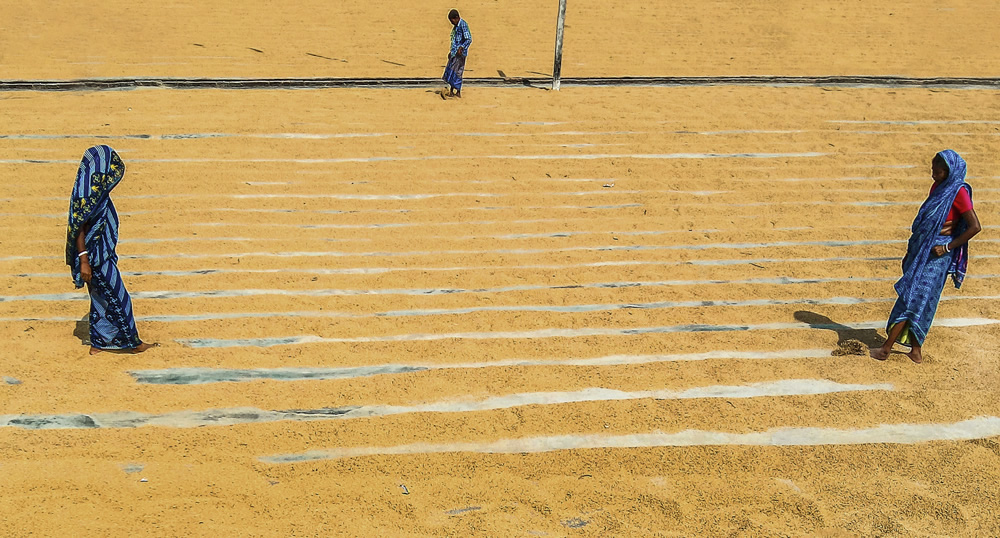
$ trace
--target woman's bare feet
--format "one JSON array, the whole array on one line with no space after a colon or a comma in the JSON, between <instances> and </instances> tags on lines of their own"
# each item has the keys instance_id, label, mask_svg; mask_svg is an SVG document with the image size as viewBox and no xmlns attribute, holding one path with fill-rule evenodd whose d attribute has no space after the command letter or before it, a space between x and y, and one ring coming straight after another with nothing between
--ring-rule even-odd
<instances>
[{"instance_id":1,"label":"woman's bare feet","mask_svg":"<svg viewBox=\"0 0 1000 538\"><path fill-rule=\"evenodd\" d=\"M155 347L159 347L160 343L145 343L145 342L130 350L131 353L141 353L151 348Z\"/></svg>"},{"instance_id":2,"label":"woman's bare feet","mask_svg":"<svg viewBox=\"0 0 1000 538\"><path fill-rule=\"evenodd\" d=\"M877 360L883 361L887 359L890 353L890 350L887 350L881 347L877 348L870 348L870 353L871 357Z\"/></svg>"},{"instance_id":3,"label":"woman's bare feet","mask_svg":"<svg viewBox=\"0 0 1000 538\"><path fill-rule=\"evenodd\" d=\"M881 347L879 348L870 348L870 353L871 357L877 360L883 361L887 359L891 352L891 348L887 350L887 349ZM923 360L922 352L920 347L913 347L910 351L905 353L914 363L921 364Z\"/></svg>"},{"instance_id":4,"label":"woman's bare feet","mask_svg":"<svg viewBox=\"0 0 1000 538\"><path fill-rule=\"evenodd\" d=\"M91 346L90 349L89 354L91 355L95 355L103 351L103 350L100 349L93 346Z\"/></svg>"}]
</instances>

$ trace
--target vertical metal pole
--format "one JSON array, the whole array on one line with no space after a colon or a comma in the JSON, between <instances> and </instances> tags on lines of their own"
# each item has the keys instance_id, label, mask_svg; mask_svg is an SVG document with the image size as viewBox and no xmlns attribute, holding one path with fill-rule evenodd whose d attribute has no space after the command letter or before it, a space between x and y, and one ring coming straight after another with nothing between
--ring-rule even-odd
<instances>
[{"instance_id":1,"label":"vertical metal pole","mask_svg":"<svg viewBox=\"0 0 1000 538\"><path fill-rule=\"evenodd\" d=\"M555 49L553 72L552 91L559 91L560 85L562 54L564 23L567 0L559 0L559 6L557 22Z\"/></svg>"}]
</instances>

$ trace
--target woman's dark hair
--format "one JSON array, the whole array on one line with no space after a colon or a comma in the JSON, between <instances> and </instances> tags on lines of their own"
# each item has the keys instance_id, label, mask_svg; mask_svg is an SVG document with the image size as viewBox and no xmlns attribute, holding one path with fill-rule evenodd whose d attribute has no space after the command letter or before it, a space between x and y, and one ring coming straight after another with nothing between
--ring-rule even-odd
<instances>
[{"instance_id":1,"label":"woman's dark hair","mask_svg":"<svg viewBox=\"0 0 1000 538\"><path fill-rule=\"evenodd\" d=\"M461 18L457 9L451 9L448 15L449 20L458 18L459 19Z\"/></svg>"},{"instance_id":2,"label":"woman's dark hair","mask_svg":"<svg viewBox=\"0 0 1000 538\"><path fill-rule=\"evenodd\" d=\"M935 155L932 161L932 166L940 167L950 174L950 168L947 163L944 157L939 153Z\"/></svg>"}]
</instances>

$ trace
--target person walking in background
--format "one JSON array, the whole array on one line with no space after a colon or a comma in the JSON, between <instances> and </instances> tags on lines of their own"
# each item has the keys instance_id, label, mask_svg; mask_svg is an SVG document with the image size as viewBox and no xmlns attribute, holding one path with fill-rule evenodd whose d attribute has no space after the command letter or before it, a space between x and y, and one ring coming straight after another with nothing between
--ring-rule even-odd
<instances>
[{"instance_id":1,"label":"person walking in background","mask_svg":"<svg viewBox=\"0 0 1000 538\"><path fill-rule=\"evenodd\" d=\"M70 267L74 283L77 289L87 285L91 301L89 317L91 355L107 350L124 350L136 353L142 352L159 344L143 343L139 338L133 315L130 297L124 286L117 265L117 248L119 219L110 196L111 191L123 178L126 168L117 153L109 145L93 146L85 152L77 174L70 200L66 246L66 262Z\"/></svg>"},{"instance_id":2,"label":"person walking in background","mask_svg":"<svg viewBox=\"0 0 1000 538\"><path fill-rule=\"evenodd\" d=\"M879 360L887 359L894 344L898 342L912 349L907 355L914 362L919 364L923 360L921 348L934 317L947 277L951 274L956 289L961 286L968 264L968 241L982 229L973 207L971 186L965 182L967 164L954 150L946 150L937 154L932 161L932 178L934 182L911 227L911 235L902 265L903 276L894 286L898 296L887 323L887 339L882 347L870 350L872 357Z\"/></svg>"},{"instance_id":3,"label":"person walking in background","mask_svg":"<svg viewBox=\"0 0 1000 538\"><path fill-rule=\"evenodd\" d=\"M472 42L472 38L466 21L462 19L456 9L452 9L448 15L449 20L453 25L451 36L451 46L446 67L442 78L450 86L449 96L461 97L461 90L463 82L464 71L469 48Z\"/></svg>"}]
</instances>

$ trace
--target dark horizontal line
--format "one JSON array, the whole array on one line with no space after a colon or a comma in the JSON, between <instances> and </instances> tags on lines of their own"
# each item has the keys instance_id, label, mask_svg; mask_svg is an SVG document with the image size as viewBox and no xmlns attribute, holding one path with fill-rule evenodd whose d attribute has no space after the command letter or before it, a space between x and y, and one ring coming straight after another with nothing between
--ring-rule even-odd
<instances>
[{"instance_id":1,"label":"dark horizontal line","mask_svg":"<svg viewBox=\"0 0 1000 538\"><path fill-rule=\"evenodd\" d=\"M117 90L143 88L183 89L314 89L337 88L425 88L442 86L443 82L437 78L412 78L106 78L63 80L0 80L0 91L72 91ZM954 87L988 89L1000 89L1000 77L966 78L922 78L891 76L717 76L713 77L590 77L561 79L561 86L717 86L722 85L745 86L835 86L858 87L909 87L942 88ZM551 77L524 78L467 78L464 83L471 86L487 87L550 86Z\"/></svg>"}]
</instances>

